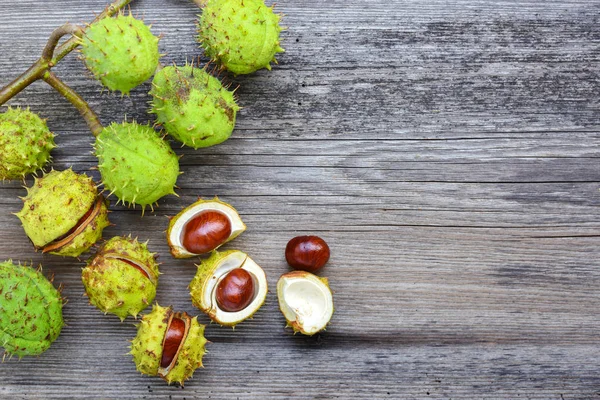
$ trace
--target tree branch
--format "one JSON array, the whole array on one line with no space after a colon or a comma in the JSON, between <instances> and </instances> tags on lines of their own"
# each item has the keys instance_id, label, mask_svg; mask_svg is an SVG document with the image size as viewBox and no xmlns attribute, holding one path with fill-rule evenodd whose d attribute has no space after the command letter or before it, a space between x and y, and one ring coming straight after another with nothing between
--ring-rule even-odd
<instances>
[{"instance_id":1,"label":"tree branch","mask_svg":"<svg viewBox=\"0 0 600 400\"><path fill-rule=\"evenodd\" d=\"M48 63L41 59L38 59L29 69L14 80L11 83L0 90L0 105L5 103L28 86L42 77L44 72L48 70Z\"/></svg>"},{"instance_id":2,"label":"tree branch","mask_svg":"<svg viewBox=\"0 0 600 400\"><path fill-rule=\"evenodd\" d=\"M96 136L104 129L98 117L83 98L61 80L51 71L47 71L43 76L43 80L46 82L62 95L75 106L81 115L83 117L92 133Z\"/></svg>"}]
</instances>

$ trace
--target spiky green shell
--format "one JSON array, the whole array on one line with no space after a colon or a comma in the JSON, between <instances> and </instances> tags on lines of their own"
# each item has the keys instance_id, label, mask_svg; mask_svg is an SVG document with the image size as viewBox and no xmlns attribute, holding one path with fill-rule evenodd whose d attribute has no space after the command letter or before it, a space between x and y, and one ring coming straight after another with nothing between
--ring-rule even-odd
<instances>
[{"instance_id":1,"label":"spiky green shell","mask_svg":"<svg viewBox=\"0 0 600 400\"><path fill-rule=\"evenodd\" d=\"M36 247L43 247L43 246L68 232L77 222L92 206L98 195L97 191L91 179L85 175L76 173L71 169L61 171L53 171L40 178L35 179L33 186L29 189L24 201L24 205L19 215L28 236Z\"/></svg>"},{"instance_id":2,"label":"spiky green shell","mask_svg":"<svg viewBox=\"0 0 600 400\"><path fill-rule=\"evenodd\" d=\"M109 255L118 255L127 259L133 260L146 266L149 272L151 272L157 278L159 274L159 265L156 260L156 254L149 251L146 243L142 243L137 240L137 238L125 237L113 237L103 245L100 251L104 256Z\"/></svg>"},{"instance_id":3,"label":"spiky green shell","mask_svg":"<svg viewBox=\"0 0 600 400\"><path fill-rule=\"evenodd\" d=\"M55 147L54 136L49 130L45 121L31 111L18 108L9 108L6 112L0 114L0 169L0 180L9 179L17 179L44 167L51 158L50 151Z\"/></svg>"},{"instance_id":4,"label":"spiky green shell","mask_svg":"<svg viewBox=\"0 0 600 400\"><path fill-rule=\"evenodd\" d=\"M4 347L6 353L19 356L38 355L47 350L58 337L64 324L62 314L63 301L60 294L41 272L27 266L15 265L10 260L0 264L0 346Z\"/></svg>"},{"instance_id":5,"label":"spiky green shell","mask_svg":"<svg viewBox=\"0 0 600 400\"><path fill-rule=\"evenodd\" d=\"M103 229L110 225L108 218L108 210L107 206L108 202L104 200L100 211L97 217L89 224L85 228L80 234L76 236L68 244L57 251L50 251L50 254L72 257L78 257L83 253L87 251L102 238Z\"/></svg>"},{"instance_id":6,"label":"spiky green shell","mask_svg":"<svg viewBox=\"0 0 600 400\"><path fill-rule=\"evenodd\" d=\"M49 252L53 254L76 257L86 251L101 238L103 229L109 225L106 203L101 199L94 182L87 175L75 173L72 169L61 171L52 171L41 178L36 178L32 187L28 189L28 193L24 200L23 210L16 214L22 222L25 232L36 248L44 251L47 246L56 241L64 241L64 245L58 249ZM65 238L86 219L90 210L95 209L96 202L101 202L94 217L78 234Z\"/></svg>"},{"instance_id":7,"label":"spiky green shell","mask_svg":"<svg viewBox=\"0 0 600 400\"><path fill-rule=\"evenodd\" d=\"M159 38L152 34L149 27L131 15L120 14L114 18L107 17L91 25L87 30L81 40L81 50L86 65L96 79L100 80L103 85L113 91L120 91L125 94L129 93L131 89L149 79L157 68L160 56L158 46Z\"/></svg>"},{"instance_id":8,"label":"spiky green shell","mask_svg":"<svg viewBox=\"0 0 600 400\"><path fill-rule=\"evenodd\" d=\"M276 54L284 51L280 46L279 36L281 31L279 24L281 17L273 12L273 7L267 7L262 0L208 0L200 18L198 29L199 33L198 40L210 58L219 63L235 74L248 74L263 68L271 69L270 62L275 62Z\"/></svg>"},{"instance_id":9,"label":"spiky green shell","mask_svg":"<svg viewBox=\"0 0 600 400\"><path fill-rule=\"evenodd\" d=\"M135 317L152 302L155 298L159 272L155 256L148 249L145 243L140 243L135 239L124 237L114 237L105 243L82 271L82 280L91 304L106 313L116 314L122 321L129 315Z\"/></svg>"},{"instance_id":10,"label":"spiky green shell","mask_svg":"<svg viewBox=\"0 0 600 400\"><path fill-rule=\"evenodd\" d=\"M186 66L182 67L168 66L157 72L153 80L153 87L150 93L153 97L152 108L151 112L155 113L158 121L172 137L186 145L195 148L208 147L221 143L229 138L235 126L236 114L239 108L235 101L234 93L223 87L220 81L202 69Z\"/></svg>"},{"instance_id":11,"label":"spiky green shell","mask_svg":"<svg viewBox=\"0 0 600 400\"><path fill-rule=\"evenodd\" d=\"M123 203L138 204L144 207L152 204L162 197L169 194L175 194L174 188L179 172L179 160L167 142L160 137L159 133L149 126L126 122L121 124L114 123L103 129L96 139L95 148L99 163L99 168L105 188L116 195Z\"/></svg>"},{"instance_id":12,"label":"spiky green shell","mask_svg":"<svg viewBox=\"0 0 600 400\"><path fill-rule=\"evenodd\" d=\"M165 307L155 304L150 313L143 315L142 319L138 327L137 335L132 342L130 355L131 354L138 370L145 375L157 376L163 350L162 346L164 339L166 333L169 315L172 311L172 307Z\"/></svg>"},{"instance_id":13,"label":"spiky green shell","mask_svg":"<svg viewBox=\"0 0 600 400\"><path fill-rule=\"evenodd\" d=\"M159 369L163 351L163 343L166 333L170 316L173 312L172 307L162 307L156 304L153 308L151 313L144 315L138 327L137 337L132 341L131 352L138 371L144 374L154 376L159 375ZM207 341L204 336L204 325L199 324L195 316L191 321L188 333L184 341L174 366L166 376L160 376L169 383L178 382L183 385L184 381L192 376L194 371L202 365L202 358L205 353L205 345Z\"/></svg>"}]
</instances>

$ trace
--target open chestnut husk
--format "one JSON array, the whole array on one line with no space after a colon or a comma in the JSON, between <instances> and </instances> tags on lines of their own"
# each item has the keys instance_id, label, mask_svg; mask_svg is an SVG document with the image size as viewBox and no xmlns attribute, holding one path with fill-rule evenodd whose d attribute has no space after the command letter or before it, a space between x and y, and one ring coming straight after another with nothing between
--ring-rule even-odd
<instances>
[{"instance_id":1,"label":"open chestnut husk","mask_svg":"<svg viewBox=\"0 0 600 400\"><path fill-rule=\"evenodd\" d=\"M195 370L202 366L202 359L205 352L205 345L207 341L204 336L205 326L198 323L197 317L190 317L186 312L174 312L172 307L161 307L157 303L149 314L144 315L138 327L138 333L131 346L131 354L138 370L142 373L153 376L159 376L169 383L176 382L183 386L184 381L192 377Z\"/></svg>"},{"instance_id":2,"label":"open chestnut husk","mask_svg":"<svg viewBox=\"0 0 600 400\"><path fill-rule=\"evenodd\" d=\"M277 293L280 309L284 316L287 322L287 326L293 329L294 333L299 332L306 335L313 335L325 329L331 318L334 312L333 297L327 278L321 278L315 275L305 271L292 271L281 276L277 284Z\"/></svg>"},{"instance_id":3,"label":"open chestnut husk","mask_svg":"<svg viewBox=\"0 0 600 400\"><path fill-rule=\"evenodd\" d=\"M209 258L201 261L196 274L189 286L192 303L206 314L216 323L226 326L233 326L252 316L264 304L268 288L266 275L263 269L246 254L236 250L222 252L213 252Z\"/></svg>"},{"instance_id":4,"label":"open chestnut husk","mask_svg":"<svg viewBox=\"0 0 600 400\"><path fill-rule=\"evenodd\" d=\"M215 198L211 200L200 200L187 207L171 219L167 233L167 239L171 254L176 258L188 258L207 253L217 249L222 245L234 239L245 230L246 226L237 212L232 206Z\"/></svg>"},{"instance_id":5,"label":"open chestnut husk","mask_svg":"<svg viewBox=\"0 0 600 400\"><path fill-rule=\"evenodd\" d=\"M286 260L291 267L298 270L302 270L314 273L324 266L328 261L330 257L330 249L326 242L321 238L317 236L299 236L290 240L286 247L285 254Z\"/></svg>"}]
</instances>

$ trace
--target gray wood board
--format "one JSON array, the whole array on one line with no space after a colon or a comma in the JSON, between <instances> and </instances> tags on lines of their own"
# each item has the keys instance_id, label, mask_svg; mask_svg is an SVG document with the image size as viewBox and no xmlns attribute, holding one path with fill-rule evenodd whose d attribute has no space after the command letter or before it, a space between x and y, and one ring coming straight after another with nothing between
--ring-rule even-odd
<instances>
[{"instance_id":1,"label":"gray wood board","mask_svg":"<svg viewBox=\"0 0 600 400\"><path fill-rule=\"evenodd\" d=\"M225 80L239 86L241 110L233 137L223 145L202 150L176 149L183 157L179 196L164 198L156 212L142 217L138 211L111 204L113 226L106 230L105 237L131 233L148 242L163 262L157 301L197 315L185 290L195 271L194 260L176 261L169 255L164 235L168 217L200 197L218 196L236 206L250 229L226 247L245 250L266 270L271 290L264 308L234 330L209 324L206 333L210 340L204 366L182 390L138 373L126 352L136 328L97 311L85 301L79 273L84 261L35 254L16 217L24 191L19 182L0 183L0 258L39 262L65 286L67 327L49 351L40 357L0 363L0 398L110 398L229 399L348 398L443 399L471 398L600 399L600 271L599 267L600 47L600 1L372 0L280 1L276 8L286 14L283 44L286 50L273 70ZM336 313L328 330L314 337L292 336L279 312L274 287L279 276L288 270L282 255L287 239L306 232L321 235L332 245L332 259L323 271L335 291ZM37 58L51 30L66 21L87 22L106 5L103 0L69 1L0 1L0 85L6 84ZM91 151L92 138L76 111L44 83L35 83L10 103L27 106L46 117L60 147L54 151L54 169L72 168L99 178ZM201 55L194 39L196 8L185 0L136 0L131 9L164 35L160 45L167 62L181 63ZM104 93L75 56L69 56L54 70L87 99L105 123L126 118L147 122L148 83L125 97Z\"/></svg>"}]
</instances>

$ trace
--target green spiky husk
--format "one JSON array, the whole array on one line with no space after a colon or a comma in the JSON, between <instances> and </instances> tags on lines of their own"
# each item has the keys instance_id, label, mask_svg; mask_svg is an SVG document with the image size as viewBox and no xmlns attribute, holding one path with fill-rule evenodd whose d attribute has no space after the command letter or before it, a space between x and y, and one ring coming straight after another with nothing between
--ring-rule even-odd
<instances>
[{"instance_id":1,"label":"green spiky husk","mask_svg":"<svg viewBox=\"0 0 600 400\"><path fill-rule=\"evenodd\" d=\"M93 180L84 174L77 174L70 169L63 171L52 171L41 178L36 178L33 186L28 189L28 193L24 200L23 209L17 214L27 235L37 249L41 249L45 246L66 234L77 225L95 203L99 195ZM95 218L83 231L67 244L50 254L77 257L86 251L101 238L103 229L109 225L107 203L103 203L99 213Z\"/></svg>"},{"instance_id":2,"label":"green spiky husk","mask_svg":"<svg viewBox=\"0 0 600 400\"><path fill-rule=\"evenodd\" d=\"M58 337L64 324L62 314L63 301L59 292L41 272L27 266L14 265L10 260L0 264L0 346L4 347L6 353L21 357L29 355L38 355L47 350Z\"/></svg>"},{"instance_id":3,"label":"green spiky husk","mask_svg":"<svg viewBox=\"0 0 600 400\"><path fill-rule=\"evenodd\" d=\"M235 74L248 74L263 68L271 69L270 62L276 62L275 58L276 54L284 51L280 46L279 36L281 31L279 24L281 17L273 12L273 8L265 5L263 0L208 0L200 18L198 29L199 34L198 39L207 54L212 60L221 64Z\"/></svg>"},{"instance_id":4,"label":"green spiky husk","mask_svg":"<svg viewBox=\"0 0 600 400\"><path fill-rule=\"evenodd\" d=\"M14 108L9 107L7 111L0 114L0 154L0 180L21 178L42 168L51 160L50 152L55 147L54 136L49 130L44 120L28 109Z\"/></svg>"},{"instance_id":5,"label":"green spiky husk","mask_svg":"<svg viewBox=\"0 0 600 400\"><path fill-rule=\"evenodd\" d=\"M96 79L109 89L113 91L120 91L125 94L129 94L130 90L149 79L157 68L160 56L158 46L159 38L153 35L148 27L141 21L134 18L131 14L127 15L120 14L114 18L107 17L91 25L80 41L82 54L86 65Z\"/></svg>"},{"instance_id":6,"label":"green spiky husk","mask_svg":"<svg viewBox=\"0 0 600 400\"><path fill-rule=\"evenodd\" d=\"M138 370L145 375L157 376L162 354L162 345L166 332L169 315L172 311L172 307L162 307L155 303L150 313L143 315L142 319L138 327L137 335L132 342L130 355L131 354Z\"/></svg>"},{"instance_id":7,"label":"green spiky husk","mask_svg":"<svg viewBox=\"0 0 600 400\"><path fill-rule=\"evenodd\" d=\"M159 272L155 256L148 249L146 244L140 243L135 239L124 237L114 237L103 245L82 271L82 281L91 304L106 313L113 313L123 321L128 315L135 317L154 300ZM131 261L144 266L145 270L149 273L152 279L148 278L145 274L122 259Z\"/></svg>"},{"instance_id":8,"label":"green spiky husk","mask_svg":"<svg viewBox=\"0 0 600 400\"><path fill-rule=\"evenodd\" d=\"M159 133L149 126L126 122L121 124L114 123L103 129L96 139L95 148L95 153L99 160L99 168L105 188L116 195L123 203L138 204L143 207L150 206L165 195L175 194L174 187L179 174L179 160L167 142L160 137Z\"/></svg>"},{"instance_id":9,"label":"green spiky husk","mask_svg":"<svg viewBox=\"0 0 600 400\"><path fill-rule=\"evenodd\" d=\"M223 142L229 138L235 126L236 114L239 108L235 101L234 93L224 88L219 80L204 70L187 65L183 67L169 66L164 68L157 72L153 80L153 86L150 93L153 97L151 112L156 114L158 122L165 128L166 132L178 141L195 149L212 146Z\"/></svg>"},{"instance_id":10,"label":"green spiky husk","mask_svg":"<svg viewBox=\"0 0 600 400\"><path fill-rule=\"evenodd\" d=\"M173 312L172 307L162 307L156 304L150 313L143 316L142 320L138 326L138 332L136 337L132 342L130 355L132 355L138 371L144 374L154 376L158 375L163 350L162 345L168 326L167 326L170 316ZM190 378L196 369L202 366L202 358L205 353L205 345L207 341L204 336L204 325L199 324L195 316L191 321L189 330L175 364L166 376L160 376L169 383L177 382L183 385L184 381Z\"/></svg>"}]
</instances>

